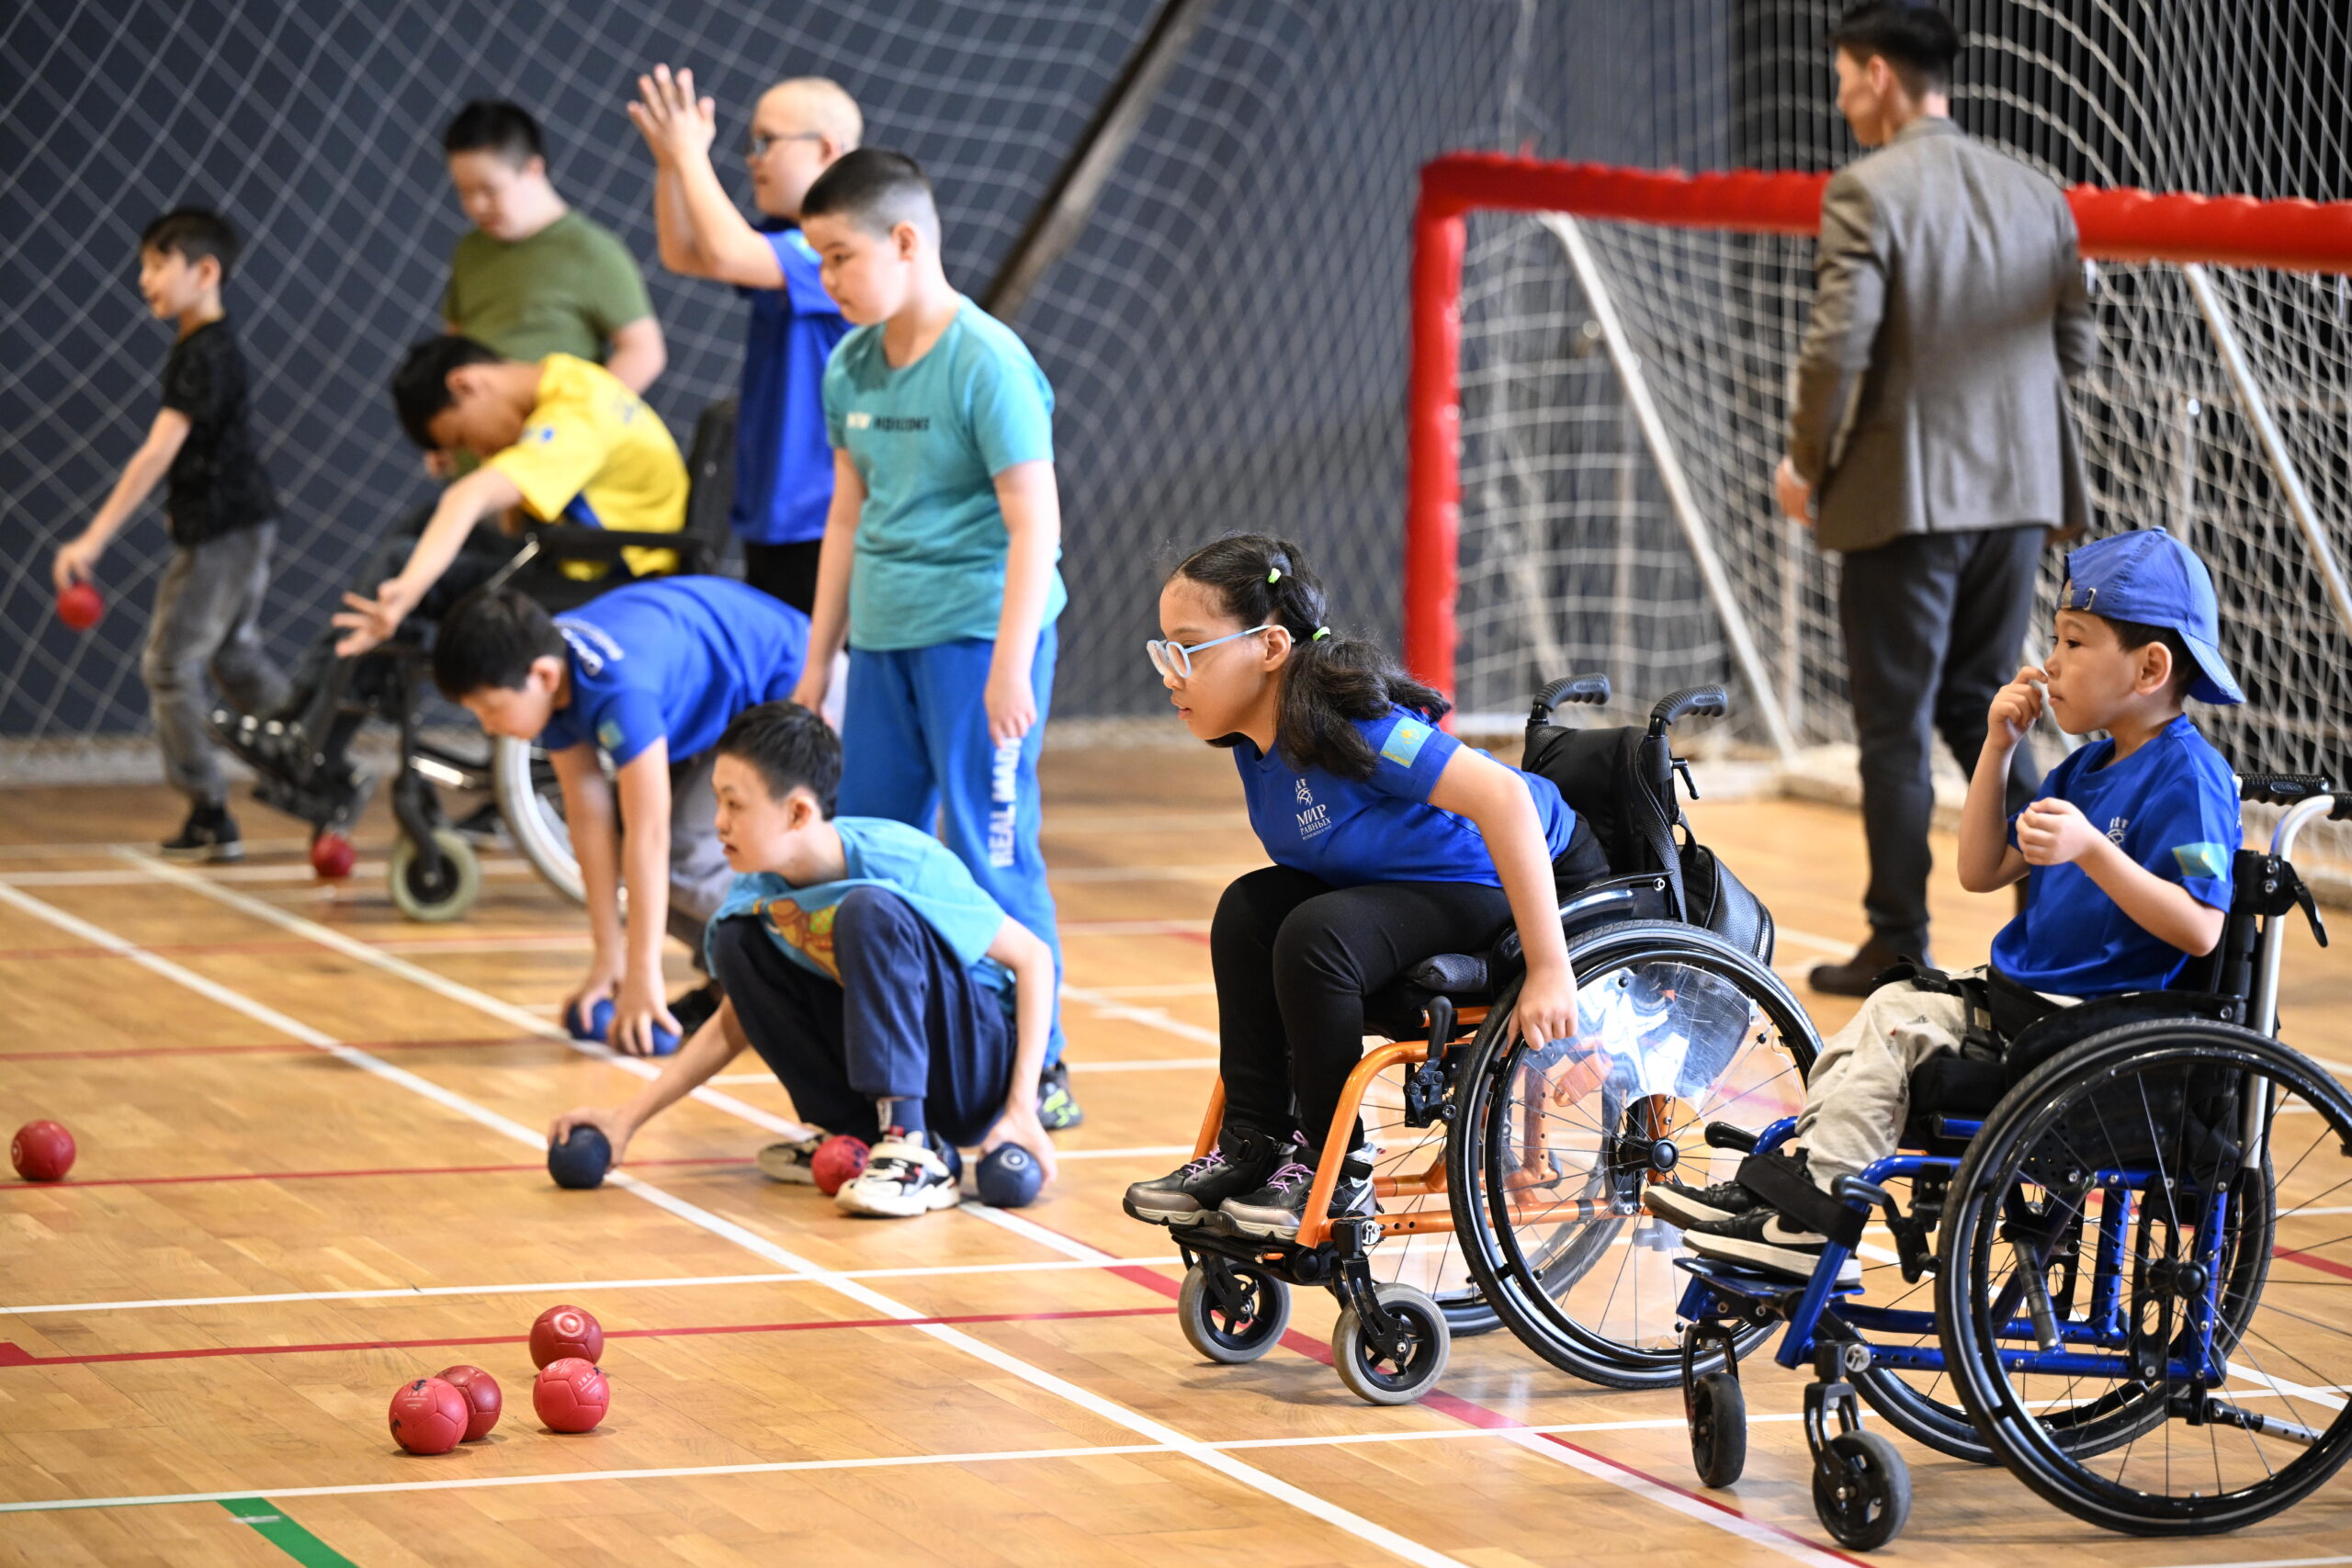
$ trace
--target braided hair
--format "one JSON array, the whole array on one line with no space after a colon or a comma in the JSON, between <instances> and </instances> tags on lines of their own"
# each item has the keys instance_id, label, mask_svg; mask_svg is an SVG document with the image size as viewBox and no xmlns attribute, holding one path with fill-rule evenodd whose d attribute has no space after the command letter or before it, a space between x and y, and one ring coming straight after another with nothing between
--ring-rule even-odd
<instances>
[{"instance_id":1,"label":"braided hair","mask_svg":"<svg viewBox=\"0 0 2352 1568\"><path fill-rule=\"evenodd\" d=\"M1170 572L1209 590L1222 611L1243 626L1279 625L1290 631L1294 644L1282 672L1275 742L1283 761L1297 769L1319 768L1343 778L1370 777L1379 760L1355 722L1381 718L1400 705L1434 723L1452 706L1439 693L1411 677L1375 642L1334 632L1325 624L1326 600L1322 583L1294 543L1262 535L1234 533L1192 551ZM1238 737L1216 742L1230 747Z\"/></svg>"}]
</instances>

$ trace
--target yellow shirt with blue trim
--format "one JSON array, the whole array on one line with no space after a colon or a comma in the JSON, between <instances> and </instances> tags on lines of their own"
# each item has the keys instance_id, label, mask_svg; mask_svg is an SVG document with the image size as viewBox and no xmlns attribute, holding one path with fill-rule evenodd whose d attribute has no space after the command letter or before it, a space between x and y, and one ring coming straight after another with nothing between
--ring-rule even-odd
<instances>
[{"instance_id":1,"label":"yellow shirt with blue trim","mask_svg":"<svg viewBox=\"0 0 2352 1568\"><path fill-rule=\"evenodd\" d=\"M559 352L541 359L537 399L517 443L491 457L486 465L506 476L522 492L524 509L537 520L631 532L679 532L684 525L689 477L678 448L660 416L602 367ZM639 577L673 572L679 564L673 550L629 547L622 557ZM585 581L602 574L601 563L566 562L565 575Z\"/></svg>"}]
</instances>

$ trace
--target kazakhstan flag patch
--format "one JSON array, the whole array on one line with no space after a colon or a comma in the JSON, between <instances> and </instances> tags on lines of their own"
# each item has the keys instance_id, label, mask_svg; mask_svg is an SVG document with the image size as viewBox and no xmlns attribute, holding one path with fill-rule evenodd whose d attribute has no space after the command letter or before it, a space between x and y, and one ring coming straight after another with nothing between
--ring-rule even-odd
<instances>
[{"instance_id":1,"label":"kazakhstan flag patch","mask_svg":"<svg viewBox=\"0 0 2352 1568\"><path fill-rule=\"evenodd\" d=\"M2191 878L2225 879L2230 874L2232 855L2225 846L2213 841L2175 846L2173 852L2184 876Z\"/></svg>"},{"instance_id":2,"label":"kazakhstan flag patch","mask_svg":"<svg viewBox=\"0 0 2352 1568\"><path fill-rule=\"evenodd\" d=\"M1431 732L1431 727L1409 717L1400 716L1383 745L1379 755L1401 767L1410 768L1421 751Z\"/></svg>"}]
</instances>

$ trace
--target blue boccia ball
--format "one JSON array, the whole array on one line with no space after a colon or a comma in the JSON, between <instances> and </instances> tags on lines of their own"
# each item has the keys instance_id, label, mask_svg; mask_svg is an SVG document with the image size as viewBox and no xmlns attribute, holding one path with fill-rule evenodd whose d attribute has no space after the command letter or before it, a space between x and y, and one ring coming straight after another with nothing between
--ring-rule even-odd
<instances>
[{"instance_id":1,"label":"blue boccia ball","mask_svg":"<svg viewBox=\"0 0 2352 1568\"><path fill-rule=\"evenodd\" d=\"M1020 1145L1007 1143L984 1155L977 1169L978 1194L982 1203L1000 1208L1016 1208L1027 1205L1037 1197L1043 1183L1043 1172L1035 1156Z\"/></svg>"},{"instance_id":2,"label":"blue boccia ball","mask_svg":"<svg viewBox=\"0 0 2352 1568\"><path fill-rule=\"evenodd\" d=\"M563 1142L549 1145L547 1167L557 1186L571 1190L588 1190L600 1186L611 1163L612 1151L605 1134L594 1126L583 1123L575 1125Z\"/></svg>"},{"instance_id":3,"label":"blue boccia ball","mask_svg":"<svg viewBox=\"0 0 2352 1568\"><path fill-rule=\"evenodd\" d=\"M576 1009L566 1017L566 1027L574 1039L608 1043L614 1008L610 998L600 998L593 1004L583 1018ZM680 1042L677 1035L657 1024L653 1028L654 1055L665 1055L674 1053Z\"/></svg>"}]
</instances>

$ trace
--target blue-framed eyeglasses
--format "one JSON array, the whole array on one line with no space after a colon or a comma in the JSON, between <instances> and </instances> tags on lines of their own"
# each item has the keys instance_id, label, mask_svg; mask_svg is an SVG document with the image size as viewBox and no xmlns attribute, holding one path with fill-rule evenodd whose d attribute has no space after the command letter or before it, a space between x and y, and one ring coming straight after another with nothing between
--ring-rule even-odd
<instances>
[{"instance_id":1,"label":"blue-framed eyeglasses","mask_svg":"<svg viewBox=\"0 0 2352 1568\"><path fill-rule=\"evenodd\" d=\"M1188 647L1170 640L1148 640L1144 646L1155 670L1164 677L1188 681L1193 675L1192 655L1220 645L1277 628L1273 624L1265 624Z\"/></svg>"}]
</instances>

